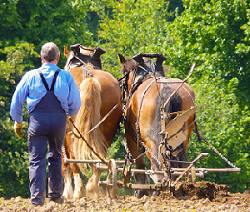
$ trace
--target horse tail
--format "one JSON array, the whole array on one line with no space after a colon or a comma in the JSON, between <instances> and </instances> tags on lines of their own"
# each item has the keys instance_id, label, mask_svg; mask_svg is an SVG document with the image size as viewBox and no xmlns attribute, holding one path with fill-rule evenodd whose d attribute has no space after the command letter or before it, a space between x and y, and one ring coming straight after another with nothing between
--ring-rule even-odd
<instances>
[{"instance_id":1,"label":"horse tail","mask_svg":"<svg viewBox=\"0 0 250 212\"><path fill-rule=\"evenodd\" d=\"M98 124L101 118L100 112L101 104L101 87L98 81L94 77L89 77L82 82L80 86L81 106L79 111L75 118L74 123L82 135L88 143L101 158L105 158L107 150L107 146L104 134L100 126L90 132L89 131ZM75 158L81 160L93 159L94 155L83 139L79 138L74 138L74 150Z\"/></svg>"}]
</instances>

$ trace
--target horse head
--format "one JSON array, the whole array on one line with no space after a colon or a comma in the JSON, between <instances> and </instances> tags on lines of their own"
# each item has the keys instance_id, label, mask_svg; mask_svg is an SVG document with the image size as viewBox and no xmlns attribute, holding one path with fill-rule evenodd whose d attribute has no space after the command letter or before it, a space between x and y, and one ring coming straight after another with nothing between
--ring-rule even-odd
<instances>
[{"instance_id":1,"label":"horse head","mask_svg":"<svg viewBox=\"0 0 250 212\"><path fill-rule=\"evenodd\" d=\"M64 54L67 58L67 60L66 64L64 68L66 70L70 70L76 67L79 67L88 64L92 65L94 69L102 69L102 65L101 61L100 56L106 52L105 50L99 47L97 47L94 49L90 47L87 48L82 46L79 44L74 44L76 45L71 45L70 48L73 51L71 52L70 53L67 47L64 47Z\"/></svg>"},{"instance_id":2,"label":"horse head","mask_svg":"<svg viewBox=\"0 0 250 212\"><path fill-rule=\"evenodd\" d=\"M148 72L152 72L156 77L165 77L165 74L163 68L163 64L162 66L163 61L167 59L164 55L158 53L150 54L144 53L140 53L132 57L135 61L137 61L139 65L145 68ZM156 58L156 62L155 63L149 58Z\"/></svg>"},{"instance_id":3,"label":"horse head","mask_svg":"<svg viewBox=\"0 0 250 212\"><path fill-rule=\"evenodd\" d=\"M136 55L131 58L127 59L121 54L119 53L118 55L122 66L121 71L122 74L126 76L127 89L127 93L132 87L132 93L137 88L139 84L140 84L147 79L151 77L165 77L165 74L163 70L163 64L162 66L163 61L167 59L166 57L161 54L155 53L157 54L150 54L140 53ZM149 58L156 58L156 62L155 62Z\"/></svg>"},{"instance_id":4,"label":"horse head","mask_svg":"<svg viewBox=\"0 0 250 212\"><path fill-rule=\"evenodd\" d=\"M119 53L118 55L120 59L120 63L122 64L122 71L121 69L122 74L125 74L130 71L136 68L137 67L142 69L143 67L144 71L145 71L154 73L160 76L165 76L163 69L163 64L162 66L163 61L167 59L164 55L160 54L148 54L140 53L132 57L132 59L125 59L123 55ZM156 58L156 62L155 63L151 60L148 58Z\"/></svg>"}]
</instances>

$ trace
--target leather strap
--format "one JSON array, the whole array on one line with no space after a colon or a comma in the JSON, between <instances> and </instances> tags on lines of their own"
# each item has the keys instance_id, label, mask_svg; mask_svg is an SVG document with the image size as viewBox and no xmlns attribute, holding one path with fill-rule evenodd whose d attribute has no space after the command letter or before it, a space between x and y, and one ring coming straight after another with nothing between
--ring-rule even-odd
<instances>
[{"instance_id":1,"label":"leather strap","mask_svg":"<svg viewBox=\"0 0 250 212\"><path fill-rule=\"evenodd\" d=\"M57 77L60 71L60 69L57 69L54 75L54 76L51 87L49 90L48 85L40 69L39 69L37 70L40 76L45 87L47 91L53 91L54 89L54 85Z\"/></svg>"}]
</instances>

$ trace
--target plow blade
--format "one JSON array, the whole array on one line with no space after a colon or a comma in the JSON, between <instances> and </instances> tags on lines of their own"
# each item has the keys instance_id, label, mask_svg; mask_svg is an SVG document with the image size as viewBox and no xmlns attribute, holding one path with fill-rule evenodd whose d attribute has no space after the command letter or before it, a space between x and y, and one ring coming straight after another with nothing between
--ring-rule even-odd
<instances>
[{"instance_id":1,"label":"plow blade","mask_svg":"<svg viewBox=\"0 0 250 212\"><path fill-rule=\"evenodd\" d=\"M153 191L159 190L164 191L162 190L167 190L167 187L166 186L158 185L158 186L154 184L135 184L129 183L125 185L125 188L132 190L138 190Z\"/></svg>"},{"instance_id":2,"label":"plow blade","mask_svg":"<svg viewBox=\"0 0 250 212\"><path fill-rule=\"evenodd\" d=\"M177 116L166 125L165 130L168 136L168 145L172 146L173 150L177 147L185 140L186 140L186 136L184 134L182 129L184 124L189 118L191 116L199 109L203 106L195 106L193 107L192 107L188 110Z\"/></svg>"}]
</instances>

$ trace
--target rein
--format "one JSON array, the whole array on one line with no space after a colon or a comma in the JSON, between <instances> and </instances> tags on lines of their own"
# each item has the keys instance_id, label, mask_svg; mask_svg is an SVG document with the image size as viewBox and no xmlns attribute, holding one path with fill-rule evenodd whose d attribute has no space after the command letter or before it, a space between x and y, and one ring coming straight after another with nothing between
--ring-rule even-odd
<instances>
[{"instance_id":1,"label":"rein","mask_svg":"<svg viewBox=\"0 0 250 212\"><path fill-rule=\"evenodd\" d=\"M70 126L70 123L69 126L71 130L73 135L78 139L83 139L86 144L95 155L105 164L107 164L107 162L101 158L99 154L96 152L94 150L87 141L84 137L85 136L91 132L95 129L99 127L101 123L103 123L107 118L119 105L122 101L122 97L121 100L106 114L93 128L86 133L87 134L82 135L79 130L75 125L72 119L70 117L69 120L70 122L76 130L79 135L79 137Z\"/></svg>"},{"instance_id":2,"label":"rein","mask_svg":"<svg viewBox=\"0 0 250 212\"><path fill-rule=\"evenodd\" d=\"M101 161L103 163L107 165L108 164L96 151L92 148L84 137L80 132L79 130L75 125L72 119L70 117L69 120L73 126L77 131L77 132L80 136L81 139L85 142L88 147ZM74 134L75 136L75 133L73 133ZM73 132L73 130L71 131Z\"/></svg>"}]
</instances>

